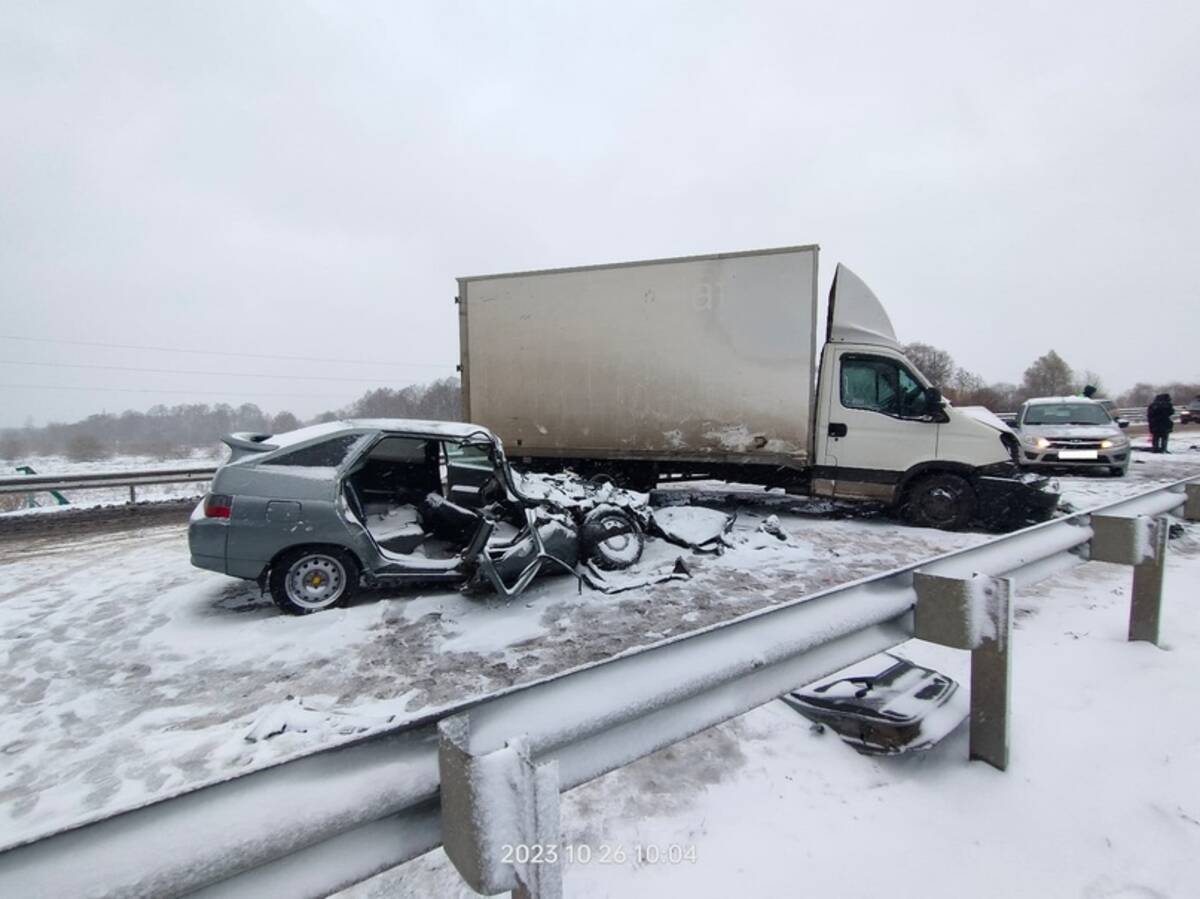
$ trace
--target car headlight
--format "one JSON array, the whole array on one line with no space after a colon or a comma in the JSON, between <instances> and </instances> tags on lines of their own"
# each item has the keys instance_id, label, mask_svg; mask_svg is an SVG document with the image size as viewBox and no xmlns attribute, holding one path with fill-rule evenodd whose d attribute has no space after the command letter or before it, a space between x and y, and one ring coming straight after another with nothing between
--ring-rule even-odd
<instances>
[{"instance_id":1,"label":"car headlight","mask_svg":"<svg viewBox=\"0 0 1200 899\"><path fill-rule=\"evenodd\" d=\"M1038 449L1044 449L1050 447L1050 441L1044 437L1033 437L1029 439L1029 444Z\"/></svg>"},{"instance_id":2,"label":"car headlight","mask_svg":"<svg viewBox=\"0 0 1200 899\"><path fill-rule=\"evenodd\" d=\"M1113 440L1109 439L1105 439L1100 442L1100 448L1105 449L1110 448L1114 446Z\"/></svg>"}]
</instances>

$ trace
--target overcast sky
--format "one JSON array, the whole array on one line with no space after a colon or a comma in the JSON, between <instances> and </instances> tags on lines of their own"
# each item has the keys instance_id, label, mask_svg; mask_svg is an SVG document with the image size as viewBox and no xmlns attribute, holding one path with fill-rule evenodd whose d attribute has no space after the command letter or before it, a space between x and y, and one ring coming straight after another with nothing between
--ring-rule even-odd
<instances>
[{"instance_id":1,"label":"overcast sky","mask_svg":"<svg viewBox=\"0 0 1200 899\"><path fill-rule=\"evenodd\" d=\"M0 425L61 420L167 402L252 402L305 415L342 405L369 387L450 375L457 360L455 276L819 242L823 294L839 260L863 276L888 307L901 340L938 344L987 379L1017 381L1032 359L1053 347L1075 367L1099 372L1112 393L1140 381L1200 380L1200 4L1186 3L506 3L4 2L0 20ZM245 353L234 357L9 339L15 337ZM158 373L62 367L63 363L164 369Z\"/></svg>"}]
</instances>

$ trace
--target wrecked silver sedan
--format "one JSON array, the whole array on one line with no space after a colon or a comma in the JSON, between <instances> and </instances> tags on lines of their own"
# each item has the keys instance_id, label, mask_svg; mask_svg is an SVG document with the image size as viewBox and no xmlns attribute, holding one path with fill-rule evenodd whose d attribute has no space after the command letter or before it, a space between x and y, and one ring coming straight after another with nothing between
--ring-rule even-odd
<instances>
[{"instance_id":1,"label":"wrecked silver sedan","mask_svg":"<svg viewBox=\"0 0 1200 899\"><path fill-rule=\"evenodd\" d=\"M192 565L261 583L285 613L304 614L343 605L363 582L373 587L414 581L455 583L512 596L522 591L542 571L576 572L576 565L610 571L632 566L641 556L644 538L631 495L607 485L573 497L560 489L523 492L496 436L473 424L398 420L351 420L312 426L281 435L235 434L224 438L232 456L216 473L211 489L193 513L188 529Z\"/></svg>"}]
</instances>

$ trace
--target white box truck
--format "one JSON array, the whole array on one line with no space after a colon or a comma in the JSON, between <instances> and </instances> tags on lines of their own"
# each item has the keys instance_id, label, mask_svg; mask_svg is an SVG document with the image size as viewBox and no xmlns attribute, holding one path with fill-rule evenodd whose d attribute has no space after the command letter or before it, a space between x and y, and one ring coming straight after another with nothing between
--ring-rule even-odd
<instances>
[{"instance_id":1,"label":"white box truck","mask_svg":"<svg viewBox=\"0 0 1200 899\"><path fill-rule=\"evenodd\" d=\"M460 278L458 294L464 419L484 425L500 436L510 457L527 468L552 471L565 468L646 490L662 479L705 478L778 486L819 496L888 503L917 524L956 529L977 520L1022 521L1046 516L1058 499L1042 482L1017 475L1017 439L1000 420L953 408L903 354L885 309L862 280L839 264L831 289L824 344L817 353L818 246L798 246L747 252Z\"/></svg>"}]
</instances>

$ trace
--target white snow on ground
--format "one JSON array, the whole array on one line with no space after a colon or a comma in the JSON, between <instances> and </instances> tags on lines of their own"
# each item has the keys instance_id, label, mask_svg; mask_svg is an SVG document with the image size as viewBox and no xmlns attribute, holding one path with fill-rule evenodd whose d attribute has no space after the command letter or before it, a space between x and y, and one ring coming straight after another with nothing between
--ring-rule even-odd
<instances>
[{"instance_id":1,"label":"white snow on ground","mask_svg":"<svg viewBox=\"0 0 1200 899\"><path fill-rule=\"evenodd\" d=\"M861 756L829 731L819 732L779 700L580 787L563 796L563 845L590 848L592 862L566 865L564 894L574 897L880 897L1081 897L1085 899L1188 899L1200 884L1200 718L1195 685L1200 681L1200 525L1193 524L1170 547L1161 647L1126 642L1131 570L1092 562L1023 591L1017 598L1013 662L1011 763L1006 773L967 759L966 725L927 753L887 758ZM440 849L342 893L340 899L473 896ZM969 684L969 654L911 640L900 653ZM669 862L672 847L696 861Z\"/></svg>"},{"instance_id":2,"label":"white snow on ground","mask_svg":"<svg viewBox=\"0 0 1200 899\"><path fill-rule=\"evenodd\" d=\"M908 528L883 519L837 520L777 513L786 542L761 530L773 509L742 508L730 538L735 547L720 557L697 555L659 541L648 544L646 566L659 566L682 554L696 577L612 596L584 590L565 578L544 581L511 603L431 589L365 594L350 607L303 618L283 617L253 586L189 567L183 528L168 526L71 538L29 538L0 545L0 846L285 758L453 702L609 656L791 598L986 539L984 534L952 534ZM680 813L702 836L709 816L686 810L695 789L765 765L774 752L770 736L792 720L768 709L695 739L702 750L678 748L679 770L632 767L646 783L647 806ZM1176 443L1180 453L1166 457L1146 455L1130 480L1063 477L1064 489L1099 502L1200 470L1200 453ZM822 773L826 800L831 806L853 805L862 783ZM606 815L585 811L567 816L606 833ZM570 874L583 891L609 890L585 875ZM631 798L628 815L650 813ZM812 752L828 753L830 741L813 743ZM741 733L766 735L738 745ZM816 799L801 793L797 808Z\"/></svg>"},{"instance_id":3,"label":"white snow on ground","mask_svg":"<svg viewBox=\"0 0 1200 899\"><path fill-rule=\"evenodd\" d=\"M444 705L603 658L819 589L984 539L980 534L946 534L903 527L886 521L833 521L780 515L788 543L756 530L766 512L745 511L730 537L738 544L721 557L697 555L663 541L649 540L643 565L647 572L684 556L695 577L610 596L578 587L567 577L543 580L512 602L439 589L363 593L351 607L298 618L280 614L254 585L190 567L182 525L64 538L28 538L0 544L0 846L345 739L333 718L327 728L307 717L305 727L251 743L245 739L265 712L298 701L354 715L411 717Z\"/></svg>"},{"instance_id":4,"label":"white snow on ground","mask_svg":"<svg viewBox=\"0 0 1200 899\"><path fill-rule=\"evenodd\" d=\"M36 474L61 476L118 472L142 472L162 470L215 467L228 456L227 448L221 447L208 452L197 450L182 458L166 459L150 456L120 455L107 459L88 462L74 462L62 456L38 456L0 463L0 478L19 477L24 474L16 469L21 466L31 467ZM127 486L95 489L61 491L69 501L69 505L59 505L48 491L33 495L31 504L26 496L8 496L0 509L0 514L44 514L74 508L85 508L128 503L129 493ZM137 486L136 494L139 501L155 501L198 497L207 490L207 481L175 484Z\"/></svg>"}]
</instances>

